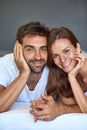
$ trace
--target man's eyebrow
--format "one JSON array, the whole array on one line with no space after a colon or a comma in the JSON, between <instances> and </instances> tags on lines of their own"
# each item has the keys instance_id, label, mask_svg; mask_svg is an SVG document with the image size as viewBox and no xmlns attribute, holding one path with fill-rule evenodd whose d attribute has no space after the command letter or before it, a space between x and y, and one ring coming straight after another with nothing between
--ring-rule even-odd
<instances>
[{"instance_id":1,"label":"man's eyebrow","mask_svg":"<svg viewBox=\"0 0 87 130\"><path fill-rule=\"evenodd\" d=\"M34 48L34 46L30 45L25 45L24 48L29 48L27 47ZM39 48L47 48L47 46L42 46Z\"/></svg>"},{"instance_id":2,"label":"man's eyebrow","mask_svg":"<svg viewBox=\"0 0 87 130\"><path fill-rule=\"evenodd\" d=\"M24 48L30 47L33 48L35 46L29 45L25 45Z\"/></svg>"}]
</instances>

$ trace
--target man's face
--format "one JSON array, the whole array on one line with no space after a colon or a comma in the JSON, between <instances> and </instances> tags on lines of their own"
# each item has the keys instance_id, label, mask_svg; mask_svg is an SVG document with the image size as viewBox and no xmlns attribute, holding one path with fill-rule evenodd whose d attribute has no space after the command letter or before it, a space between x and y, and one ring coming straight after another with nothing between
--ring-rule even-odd
<instances>
[{"instance_id":1,"label":"man's face","mask_svg":"<svg viewBox=\"0 0 87 130\"><path fill-rule=\"evenodd\" d=\"M38 73L42 72L43 69L47 62L47 41L46 37L35 35L37 36L32 36L28 35L24 37L22 41L22 48L24 57L27 63L31 70L31 72L36 73Z\"/></svg>"}]
</instances>

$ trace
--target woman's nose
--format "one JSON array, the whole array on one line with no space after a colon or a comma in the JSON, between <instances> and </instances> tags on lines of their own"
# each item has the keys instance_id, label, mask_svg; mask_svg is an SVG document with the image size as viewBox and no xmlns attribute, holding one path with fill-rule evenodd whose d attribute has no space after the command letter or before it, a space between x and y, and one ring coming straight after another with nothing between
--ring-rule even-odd
<instances>
[{"instance_id":1,"label":"woman's nose","mask_svg":"<svg viewBox=\"0 0 87 130\"><path fill-rule=\"evenodd\" d=\"M62 56L61 54L60 59L63 64L66 60L66 57L63 55Z\"/></svg>"}]
</instances>

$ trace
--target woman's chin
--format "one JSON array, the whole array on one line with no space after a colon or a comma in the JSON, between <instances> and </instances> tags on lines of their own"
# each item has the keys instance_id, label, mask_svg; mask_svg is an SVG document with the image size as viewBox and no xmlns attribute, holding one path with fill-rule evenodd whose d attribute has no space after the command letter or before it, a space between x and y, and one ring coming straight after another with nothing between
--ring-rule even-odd
<instances>
[{"instance_id":1,"label":"woman's chin","mask_svg":"<svg viewBox=\"0 0 87 130\"><path fill-rule=\"evenodd\" d=\"M69 73L72 69L70 68L67 68L63 69L65 73Z\"/></svg>"}]
</instances>

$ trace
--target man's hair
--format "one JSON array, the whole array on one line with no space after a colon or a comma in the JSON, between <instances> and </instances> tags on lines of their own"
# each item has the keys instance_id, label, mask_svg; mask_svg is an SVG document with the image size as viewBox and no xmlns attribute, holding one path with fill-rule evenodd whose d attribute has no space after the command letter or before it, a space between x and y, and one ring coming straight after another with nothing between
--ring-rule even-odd
<instances>
[{"instance_id":1,"label":"man's hair","mask_svg":"<svg viewBox=\"0 0 87 130\"><path fill-rule=\"evenodd\" d=\"M35 36L33 35L45 36L47 38L47 42L48 42L49 34L49 28L44 25L43 26L40 22L36 21L38 22L31 22L20 27L18 29L16 36L16 40L18 40L21 45L22 43L22 39L27 35L28 35Z\"/></svg>"}]
</instances>

